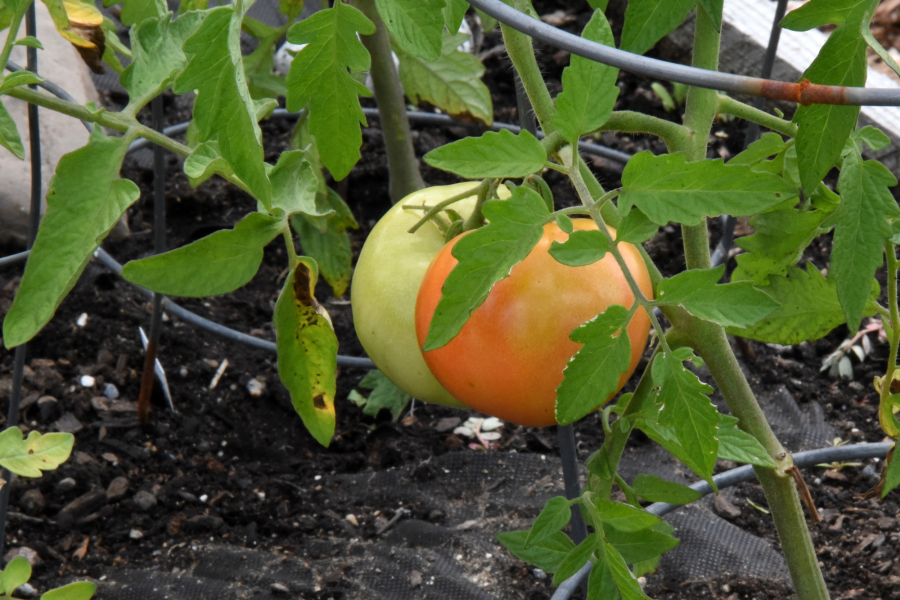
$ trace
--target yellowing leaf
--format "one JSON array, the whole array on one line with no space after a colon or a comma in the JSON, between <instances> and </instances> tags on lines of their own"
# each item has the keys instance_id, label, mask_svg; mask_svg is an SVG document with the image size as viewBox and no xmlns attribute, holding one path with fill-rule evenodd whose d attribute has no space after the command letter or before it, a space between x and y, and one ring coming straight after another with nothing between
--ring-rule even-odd
<instances>
[{"instance_id":1,"label":"yellowing leaf","mask_svg":"<svg viewBox=\"0 0 900 600\"><path fill-rule=\"evenodd\" d=\"M102 28L104 17L94 5L80 0L44 0L56 28L65 39L73 44L87 65L95 72L100 73L105 72L101 62L106 46L105 35Z\"/></svg>"}]
</instances>

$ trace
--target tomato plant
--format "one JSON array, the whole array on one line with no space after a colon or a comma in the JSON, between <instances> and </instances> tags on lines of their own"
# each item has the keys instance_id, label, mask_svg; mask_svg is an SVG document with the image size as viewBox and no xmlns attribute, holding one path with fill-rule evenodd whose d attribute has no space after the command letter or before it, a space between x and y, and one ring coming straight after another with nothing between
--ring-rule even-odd
<instances>
[{"instance_id":1,"label":"tomato plant","mask_svg":"<svg viewBox=\"0 0 900 600\"><path fill-rule=\"evenodd\" d=\"M475 310L455 338L443 347L423 352L425 361L432 372L449 392L470 407L501 419L522 425L540 427L556 424L556 390L562 381L564 368L582 345L570 338L578 328L613 305L631 307L635 299L624 276L611 253L588 265L570 266L560 262L550 253L557 248L563 248L571 233L575 242L582 236L602 236L593 220L575 219L568 222L571 228L568 234L555 222L544 225L542 236L526 258L512 268L509 276L495 284L482 305ZM419 343L424 344L447 277L458 262L452 255L453 247L465 237L450 242L435 257L424 276L416 304L415 326ZM615 390L607 397L598 399L598 406L604 404L623 386L637 366L646 345L650 322L642 308L626 328L631 349L628 367L620 376ZM621 242L619 249L646 296L652 297L650 277L639 253L633 245Z\"/></svg>"}]
</instances>

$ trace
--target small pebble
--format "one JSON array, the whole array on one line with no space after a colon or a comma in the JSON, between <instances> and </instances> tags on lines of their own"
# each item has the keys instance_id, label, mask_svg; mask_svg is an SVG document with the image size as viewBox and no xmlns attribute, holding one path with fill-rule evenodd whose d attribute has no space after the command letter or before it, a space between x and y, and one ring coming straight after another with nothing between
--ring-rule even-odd
<instances>
[{"instance_id":1,"label":"small pebble","mask_svg":"<svg viewBox=\"0 0 900 600\"><path fill-rule=\"evenodd\" d=\"M130 538L135 540L140 539L144 537L144 534L138 529L131 529L129 536Z\"/></svg>"},{"instance_id":2,"label":"small pebble","mask_svg":"<svg viewBox=\"0 0 900 600\"><path fill-rule=\"evenodd\" d=\"M21 498L19 504L24 513L31 515L39 515L44 511L46 504L45 500L41 492L38 488L33 488L26 491Z\"/></svg>"},{"instance_id":3,"label":"small pebble","mask_svg":"<svg viewBox=\"0 0 900 600\"><path fill-rule=\"evenodd\" d=\"M149 492L144 490L141 490L136 493L133 499L135 503L141 510L146 511L156 506L157 500L155 496Z\"/></svg>"},{"instance_id":4,"label":"small pebble","mask_svg":"<svg viewBox=\"0 0 900 600\"><path fill-rule=\"evenodd\" d=\"M95 378L89 375L83 375L80 379L80 384L84 387L93 387L95 384Z\"/></svg>"},{"instance_id":5,"label":"small pebble","mask_svg":"<svg viewBox=\"0 0 900 600\"><path fill-rule=\"evenodd\" d=\"M542 580L547 578L547 574L541 569L537 568L535 568L533 572L535 576L537 579Z\"/></svg>"},{"instance_id":6,"label":"small pebble","mask_svg":"<svg viewBox=\"0 0 900 600\"><path fill-rule=\"evenodd\" d=\"M128 479L120 476L111 481L106 491L107 498L111 503L122 499L127 493L130 483Z\"/></svg>"},{"instance_id":7,"label":"small pebble","mask_svg":"<svg viewBox=\"0 0 900 600\"><path fill-rule=\"evenodd\" d=\"M276 583L271 584L270 589L274 594L286 595L290 594L290 589L285 585L281 583L276 582Z\"/></svg>"},{"instance_id":8,"label":"small pebble","mask_svg":"<svg viewBox=\"0 0 900 600\"><path fill-rule=\"evenodd\" d=\"M345 516L345 520L355 526L359 526L359 523L357 517L353 514L349 514Z\"/></svg>"},{"instance_id":9,"label":"small pebble","mask_svg":"<svg viewBox=\"0 0 900 600\"><path fill-rule=\"evenodd\" d=\"M43 561L36 551L28 547L20 547L11 549L4 557L4 561L7 563L18 557L22 557L28 560L32 567L40 565Z\"/></svg>"},{"instance_id":10,"label":"small pebble","mask_svg":"<svg viewBox=\"0 0 900 600\"><path fill-rule=\"evenodd\" d=\"M30 598L34 597L37 593L36 589L28 583L26 583L16 588L15 593L15 597L26 598Z\"/></svg>"},{"instance_id":11,"label":"small pebble","mask_svg":"<svg viewBox=\"0 0 900 600\"><path fill-rule=\"evenodd\" d=\"M77 486L77 482L71 477L66 477L58 482L56 486L57 491L64 493L73 490Z\"/></svg>"},{"instance_id":12,"label":"small pebble","mask_svg":"<svg viewBox=\"0 0 900 600\"><path fill-rule=\"evenodd\" d=\"M106 397L111 400L115 400L119 398L119 391L115 385L111 383L106 383L104 387L103 394Z\"/></svg>"},{"instance_id":13,"label":"small pebble","mask_svg":"<svg viewBox=\"0 0 900 600\"><path fill-rule=\"evenodd\" d=\"M78 327L84 327L87 323L89 318L87 314L88 313L82 313L77 319L76 323Z\"/></svg>"},{"instance_id":14,"label":"small pebble","mask_svg":"<svg viewBox=\"0 0 900 600\"><path fill-rule=\"evenodd\" d=\"M261 396L265 389L265 382L255 378L248 381L246 387L251 396L256 397Z\"/></svg>"}]
</instances>

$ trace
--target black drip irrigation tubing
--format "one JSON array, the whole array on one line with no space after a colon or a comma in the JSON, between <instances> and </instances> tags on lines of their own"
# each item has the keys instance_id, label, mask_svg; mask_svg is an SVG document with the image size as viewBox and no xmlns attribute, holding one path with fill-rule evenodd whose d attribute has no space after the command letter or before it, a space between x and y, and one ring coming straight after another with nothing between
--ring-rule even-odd
<instances>
[{"instance_id":1,"label":"black drip irrigation tubing","mask_svg":"<svg viewBox=\"0 0 900 600\"><path fill-rule=\"evenodd\" d=\"M824 463L838 462L885 457L894 443L861 444L823 448L793 454L793 464L798 467L809 467ZM714 476L713 480L718 488L722 489L753 480L756 476L752 465L746 465ZM568 600L591 570L593 563L589 562L574 575L559 585L550 600ZM682 506L659 502L650 505L645 509L650 513L660 517L681 507ZM705 496L713 492L712 488L705 480L689 486Z\"/></svg>"},{"instance_id":2,"label":"black drip irrigation tubing","mask_svg":"<svg viewBox=\"0 0 900 600\"><path fill-rule=\"evenodd\" d=\"M583 57L633 73L655 79L659 79L736 94L745 94L754 96L769 95L761 93L763 89L796 87L796 82L781 82L696 68L645 57L587 40L554 27L522 13L498 0L470 0L469 4L505 24L533 38ZM890 106L900 105L900 89L842 87L834 86L835 97L840 97L846 105Z\"/></svg>"}]
</instances>

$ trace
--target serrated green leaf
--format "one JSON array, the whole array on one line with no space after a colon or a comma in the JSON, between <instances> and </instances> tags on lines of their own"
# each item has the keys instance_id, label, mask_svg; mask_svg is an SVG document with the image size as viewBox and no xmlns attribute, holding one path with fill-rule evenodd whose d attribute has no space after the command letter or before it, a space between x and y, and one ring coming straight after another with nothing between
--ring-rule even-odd
<instances>
[{"instance_id":1,"label":"serrated green leaf","mask_svg":"<svg viewBox=\"0 0 900 600\"><path fill-rule=\"evenodd\" d=\"M798 126L796 145L801 187L807 195L811 194L818 184L839 159L846 140L856 125L860 107L851 106L814 104L798 107L793 120ZM855 7L845 22L832 32L816 58L802 76L815 84L864 87L867 70L865 38L860 34L860 23L866 12L865 3Z\"/></svg>"},{"instance_id":2,"label":"serrated green leaf","mask_svg":"<svg viewBox=\"0 0 900 600\"><path fill-rule=\"evenodd\" d=\"M366 125L366 120L359 103L358 95L371 96L367 88L353 78L349 71L368 71L370 67L370 56L356 34L369 35L374 32L374 24L355 8L341 2L328 9L319 11L293 26L286 36L291 43L308 45L299 52L293 61L287 79L287 106L290 111L296 112L308 106L311 132L316 138L321 159L337 181L343 179L359 159L362 139L359 125Z\"/></svg>"},{"instance_id":3,"label":"serrated green leaf","mask_svg":"<svg viewBox=\"0 0 900 600\"><path fill-rule=\"evenodd\" d=\"M80 581L71 583L61 587L50 590L41 595L40 600L90 600L96 591L96 585L88 581Z\"/></svg>"},{"instance_id":4,"label":"serrated green leaf","mask_svg":"<svg viewBox=\"0 0 900 600\"><path fill-rule=\"evenodd\" d=\"M165 0L124 0L121 14L121 20L124 25L129 26L141 23L148 18L158 18L163 16L168 10Z\"/></svg>"},{"instance_id":5,"label":"serrated green leaf","mask_svg":"<svg viewBox=\"0 0 900 600\"><path fill-rule=\"evenodd\" d=\"M424 161L433 167L454 173L467 179L500 178L517 178L540 172L544 168L547 158L546 152L538 139L524 129L516 136L506 129L498 132L487 132L479 137L468 137L432 150L424 156Z\"/></svg>"},{"instance_id":6,"label":"serrated green leaf","mask_svg":"<svg viewBox=\"0 0 900 600\"><path fill-rule=\"evenodd\" d=\"M633 574L628 568L624 560L614 546L607 541L604 541L601 547L605 562L607 563L621 595L623 600L649 600L644 594L639 583L638 583Z\"/></svg>"},{"instance_id":7,"label":"serrated green leaf","mask_svg":"<svg viewBox=\"0 0 900 600\"><path fill-rule=\"evenodd\" d=\"M235 225L234 229L218 231L183 247L161 254L127 263L122 270L122 277L131 282L159 293L176 296L193 297L215 296L232 292L249 282L257 272L262 261L264 247L281 233L282 221L260 213L250 213Z\"/></svg>"},{"instance_id":8,"label":"serrated green leaf","mask_svg":"<svg viewBox=\"0 0 900 600\"><path fill-rule=\"evenodd\" d=\"M525 540L529 531L515 531L513 532L503 532L496 535L499 542L518 558L541 569L546 572L552 574L556 572L562 562L575 547L574 543L561 531L540 542L532 544L529 548L525 548Z\"/></svg>"},{"instance_id":9,"label":"serrated green leaf","mask_svg":"<svg viewBox=\"0 0 900 600\"><path fill-rule=\"evenodd\" d=\"M564 379L557 389L556 418L560 424L571 423L590 413L617 391L620 386L622 376L627 370L631 361L631 344L626 330L628 310L621 306L613 305L595 318L576 329L569 336L573 341L584 344L567 364L563 373Z\"/></svg>"},{"instance_id":10,"label":"serrated green leaf","mask_svg":"<svg viewBox=\"0 0 900 600\"><path fill-rule=\"evenodd\" d=\"M67 433L50 433L43 435L36 431L30 432L27 438L23 439L23 434L17 427L11 427L0 433L0 464L11 472L24 477L41 477L43 471L57 469L69 456L74 444L74 437Z\"/></svg>"},{"instance_id":11,"label":"serrated green leaf","mask_svg":"<svg viewBox=\"0 0 900 600\"><path fill-rule=\"evenodd\" d=\"M881 163L872 160L864 161L856 148L844 160L837 187L841 197L841 204L832 216L835 226L829 276L837 285L837 294L842 306L848 327L854 331L858 329L865 307L876 269L883 264L883 249L885 241L893 235L889 220L900 215L900 209L888 188L897 184L897 179Z\"/></svg>"},{"instance_id":12,"label":"serrated green leaf","mask_svg":"<svg viewBox=\"0 0 900 600\"><path fill-rule=\"evenodd\" d=\"M21 160L25 157L24 147L21 141L15 122L1 101L0 102L0 145L7 149L15 156Z\"/></svg>"},{"instance_id":13,"label":"serrated green leaf","mask_svg":"<svg viewBox=\"0 0 900 600\"><path fill-rule=\"evenodd\" d=\"M632 483L632 487L637 494L649 502L666 502L672 504L688 504L697 500L702 497L701 493L686 486L665 480L655 476L646 474L639 474ZM630 561L626 556L626 563L632 563L652 556L649 556Z\"/></svg>"},{"instance_id":14,"label":"serrated green leaf","mask_svg":"<svg viewBox=\"0 0 900 600\"><path fill-rule=\"evenodd\" d=\"M569 143L575 144L582 135L596 130L604 124L610 116L620 91L616 84L619 69L573 54L570 60L570 64L563 72L562 79L563 91L556 97L556 112L552 118L552 123ZM615 44L612 32L604 14L598 10L593 15L582 33L582 38L615 48Z\"/></svg>"},{"instance_id":15,"label":"serrated green leaf","mask_svg":"<svg viewBox=\"0 0 900 600\"><path fill-rule=\"evenodd\" d=\"M252 193L267 209L271 207L271 184L266 174L260 128L257 123L256 107L247 89L240 46L241 22L244 10L243 0L236 0L234 5L210 10L199 28L183 45L184 53L191 56L187 65L176 80L172 90L176 93L197 92L193 116L197 125L199 142L217 141L221 155L240 179L244 182Z\"/></svg>"},{"instance_id":16,"label":"serrated green leaf","mask_svg":"<svg viewBox=\"0 0 900 600\"><path fill-rule=\"evenodd\" d=\"M591 570L588 579L588 591L587 600L620 600L620 595L615 581L605 560L597 560ZM597 0L589 1L593 4Z\"/></svg>"},{"instance_id":17,"label":"serrated green leaf","mask_svg":"<svg viewBox=\"0 0 900 600\"><path fill-rule=\"evenodd\" d=\"M217 140L212 140L196 145L191 153L184 162L183 169L192 187L198 186L217 173L227 176L235 176L230 166L221 155Z\"/></svg>"},{"instance_id":18,"label":"serrated green leaf","mask_svg":"<svg viewBox=\"0 0 900 600\"><path fill-rule=\"evenodd\" d=\"M759 441L750 434L737 428L738 419L728 415L720 415L718 430L719 442L719 458L747 464L770 468L776 468L776 464Z\"/></svg>"},{"instance_id":19,"label":"serrated green leaf","mask_svg":"<svg viewBox=\"0 0 900 600\"><path fill-rule=\"evenodd\" d=\"M844 23L852 12L859 7L871 4L871 0L812 0L787 14L781 22L781 27L795 31L806 31L829 24L839 25Z\"/></svg>"},{"instance_id":20,"label":"serrated green leaf","mask_svg":"<svg viewBox=\"0 0 900 600\"><path fill-rule=\"evenodd\" d=\"M727 164L732 165L743 165L752 166L760 162L769 157L776 155L782 151L786 144L780 135L772 132L768 132L763 134L760 138L751 144L742 152L731 158Z\"/></svg>"},{"instance_id":21,"label":"serrated green leaf","mask_svg":"<svg viewBox=\"0 0 900 600\"><path fill-rule=\"evenodd\" d=\"M363 413L373 417L377 416L381 409L388 409L391 413L393 422L397 421L405 408L409 403L411 396L392 383L381 371L374 369L368 373L359 384L360 388L372 390L364 404Z\"/></svg>"},{"instance_id":22,"label":"serrated green leaf","mask_svg":"<svg viewBox=\"0 0 900 600\"><path fill-rule=\"evenodd\" d=\"M634 532L626 532L610 527L604 527L604 535L607 541L614 546L621 555L626 565L654 558L673 548L678 544L679 540L667 533L650 528ZM690 501L674 502L678 504L686 504ZM684 486L678 486L692 492L694 491ZM668 482L663 482L670 485L679 485ZM671 503L671 500L660 500ZM643 475L639 477L650 477Z\"/></svg>"},{"instance_id":23,"label":"serrated green leaf","mask_svg":"<svg viewBox=\"0 0 900 600\"><path fill-rule=\"evenodd\" d=\"M688 225L698 225L703 218L724 214L747 216L760 213L796 196L798 191L782 178L768 173L756 172L746 165L726 165L720 160L708 160L686 163L683 154L668 154L656 156L647 150L633 156L626 166L622 176L623 190L619 197L620 207L636 206L658 225L676 222Z\"/></svg>"},{"instance_id":24,"label":"serrated green leaf","mask_svg":"<svg viewBox=\"0 0 900 600\"><path fill-rule=\"evenodd\" d=\"M130 31L132 55L132 62L121 75L120 81L129 93L129 103L126 110L134 114L160 93L169 87L187 64L187 58L182 48L186 40L196 32L206 14L199 12L191 12L173 21L171 13L159 18L143 19Z\"/></svg>"},{"instance_id":25,"label":"serrated green leaf","mask_svg":"<svg viewBox=\"0 0 900 600\"><path fill-rule=\"evenodd\" d=\"M896 443L892 450L894 450L890 460L885 468L883 479L883 486L881 492L881 497L883 498L900 484L900 456L896 451Z\"/></svg>"},{"instance_id":26,"label":"serrated green leaf","mask_svg":"<svg viewBox=\"0 0 900 600\"><path fill-rule=\"evenodd\" d=\"M486 202L483 207L483 213L489 224L459 239L451 253L459 261L445 281L441 298L435 310L427 337L423 346L423 352L445 346L456 336L471 314L483 303L494 284L508 276L512 267L526 257L542 236L544 223L550 215L542 198L536 192L519 186L509 200L494 200Z\"/></svg>"},{"instance_id":27,"label":"serrated green leaf","mask_svg":"<svg viewBox=\"0 0 900 600\"><path fill-rule=\"evenodd\" d=\"M283 210L285 215L290 215L294 213L301 213L313 216L320 216L324 213L316 206L316 196L319 185L319 179L304 151L300 149L281 153L275 166L268 169L268 176L272 184L272 208Z\"/></svg>"},{"instance_id":28,"label":"serrated green leaf","mask_svg":"<svg viewBox=\"0 0 900 600\"><path fill-rule=\"evenodd\" d=\"M626 504L600 498L595 498L594 503L604 524L623 532L632 533L650 528L661 522L660 518L642 509Z\"/></svg>"},{"instance_id":29,"label":"serrated green leaf","mask_svg":"<svg viewBox=\"0 0 900 600\"><path fill-rule=\"evenodd\" d=\"M873 150L877 152L889 146L891 142L890 138L881 130L873 126L869 125L851 132L851 139L864 142Z\"/></svg>"},{"instance_id":30,"label":"serrated green leaf","mask_svg":"<svg viewBox=\"0 0 900 600\"><path fill-rule=\"evenodd\" d=\"M415 105L424 100L456 118L475 119L489 127L493 121L493 110L490 92L481 79L485 69L480 60L475 56L457 49L467 36L463 34L452 35L445 30L440 55L436 60L429 62L408 54L400 53L399 75L406 94Z\"/></svg>"},{"instance_id":31,"label":"serrated green leaf","mask_svg":"<svg viewBox=\"0 0 900 600\"><path fill-rule=\"evenodd\" d=\"M541 512L535 520L525 540L525 547L528 548L534 544L548 539L558 532L569 523L572 515L569 501L564 497L558 496L548 500Z\"/></svg>"},{"instance_id":32,"label":"serrated green leaf","mask_svg":"<svg viewBox=\"0 0 900 600\"><path fill-rule=\"evenodd\" d=\"M99 127L95 127L87 146L61 157L47 193L47 208L16 296L3 323L3 339L8 348L29 341L51 318L64 297L74 285L93 253L124 212L141 195L138 187L129 180L119 178L119 173L130 139L107 137Z\"/></svg>"},{"instance_id":33,"label":"serrated green leaf","mask_svg":"<svg viewBox=\"0 0 900 600\"><path fill-rule=\"evenodd\" d=\"M806 341L812 341L825 336L833 329L844 322L844 313L838 298L834 281L825 279L813 265L808 264L806 271L795 267L788 267L786 276L774 275L769 278L770 285L760 288L780 304L779 308L761 321L747 328L727 328L729 334L764 342L791 345ZM870 301L863 315L869 316L875 313L876 307Z\"/></svg>"},{"instance_id":34,"label":"serrated green leaf","mask_svg":"<svg viewBox=\"0 0 900 600\"><path fill-rule=\"evenodd\" d=\"M620 49L637 54L643 54L682 23L697 4L697 0L631 0L627 5Z\"/></svg>"},{"instance_id":35,"label":"serrated green leaf","mask_svg":"<svg viewBox=\"0 0 900 600\"><path fill-rule=\"evenodd\" d=\"M320 195L325 199L326 206L334 210L328 217L314 218L299 214L293 216L290 222L299 235L304 253L316 260L322 275L331 286L336 297L340 297L346 291L352 272L352 246L347 230L357 228L358 226L349 209L339 195L327 187L326 192Z\"/></svg>"},{"instance_id":36,"label":"serrated green leaf","mask_svg":"<svg viewBox=\"0 0 900 600\"><path fill-rule=\"evenodd\" d=\"M17 556L9 562L0 574L0 583L6 596L11 597L16 589L30 580L32 572L32 568L28 559L22 556Z\"/></svg>"},{"instance_id":37,"label":"serrated green leaf","mask_svg":"<svg viewBox=\"0 0 900 600\"><path fill-rule=\"evenodd\" d=\"M444 0L375 0L376 7L390 34L392 39L405 53L433 62L440 56L442 32L444 27Z\"/></svg>"},{"instance_id":38,"label":"serrated green leaf","mask_svg":"<svg viewBox=\"0 0 900 600\"><path fill-rule=\"evenodd\" d=\"M579 571L591 558L595 549L599 546L600 540L597 535L588 535L584 540L573 549L571 551L560 564L552 580L552 585L557 586L564 581Z\"/></svg>"},{"instance_id":39,"label":"serrated green leaf","mask_svg":"<svg viewBox=\"0 0 900 600\"><path fill-rule=\"evenodd\" d=\"M695 465L701 469L697 474L707 481L711 481L712 472L718 453L719 442L717 436L718 412L707 396L713 389L702 382L681 363L689 357L679 355L677 351L663 353L653 362L652 371L653 383L660 387L659 398L663 405L659 415L659 423L664 426L672 426L683 449L691 456Z\"/></svg>"},{"instance_id":40,"label":"serrated green leaf","mask_svg":"<svg viewBox=\"0 0 900 600\"><path fill-rule=\"evenodd\" d=\"M467 0L447 0L442 12L448 32L458 32L469 6Z\"/></svg>"},{"instance_id":41,"label":"serrated green leaf","mask_svg":"<svg viewBox=\"0 0 900 600\"><path fill-rule=\"evenodd\" d=\"M714 268L702 270L692 269L663 280L659 283L656 303L662 306L680 306L695 316L724 326L743 327L749 326L759 321L776 310L779 305L764 292L755 288L751 282L736 282L724 284L717 284L724 273L725 265Z\"/></svg>"},{"instance_id":42,"label":"serrated green leaf","mask_svg":"<svg viewBox=\"0 0 900 600\"><path fill-rule=\"evenodd\" d=\"M616 232L616 242L626 242L637 245L644 242L655 236L659 229L659 225L651 221L643 212L638 209L632 209L628 213L621 221Z\"/></svg>"},{"instance_id":43,"label":"serrated green leaf","mask_svg":"<svg viewBox=\"0 0 900 600\"><path fill-rule=\"evenodd\" d=\"M568 266L577 267L592 264L602 259L609 250L609 242L605 234L598 230L580 230L574 232L563 242L554 241L551 245L549 252L557 262Z\"/></svg>"},{"instance_id":44,"label":"serrated green leaf","mask_svg":"<svg viewBox=\"0 0 900 600\"><path fill-rule=\"evenodd\" d=\"M275 327L279 377L289 392L295 409L314 438L322 445L328 446L334 433L335 423L334 399L336 390L336 361L338 342L326 312L315 299L312 266L303 259L289 275L276 303L273 320Z\"/></svg>"},{"instance_id":45,"label":"serrated green leaf","mask_svg":"<svg viewBox=\"0 0 900 600\"><path fill-rule=\"evenodd\" d=\"M792 208L776 210L753 217L749 223L755 230L754 234L737 239L734 244L748 251L736 257L738 265L732 275L732 281L748 280L760 284L766 283L770 275L785 275L789 266L795 265L813 239L822 232L821 226L829 215L828 211L820 210L802 211Z\"/></svg>"}]
</instances>

